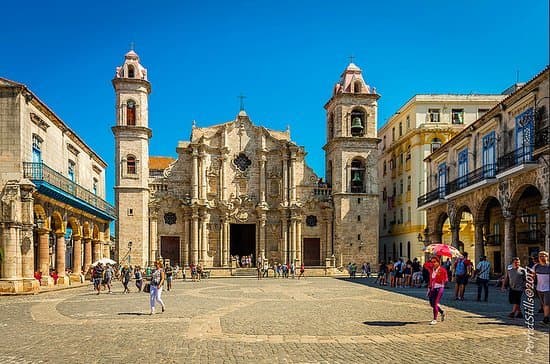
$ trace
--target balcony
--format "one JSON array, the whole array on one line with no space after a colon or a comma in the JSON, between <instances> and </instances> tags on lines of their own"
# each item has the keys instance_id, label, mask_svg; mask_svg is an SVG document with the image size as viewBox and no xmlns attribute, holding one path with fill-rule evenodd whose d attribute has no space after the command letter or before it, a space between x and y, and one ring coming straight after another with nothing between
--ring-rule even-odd
<instances>
[{"instance_id":1,"label":"balcony","mask_svg":"<svg viewBox=\"0 0 550 364\"><path fill-rule=\"evenodd\" d=\"M437 205L441 203L445 202L445 188L440 187L427 193L417 198L417 205L418 209L423 209Z\"/></svg>"},{"instance_id":2,"label":"balcony","mask_svg":"<svg viewBox=\"0 0 550 364\"><path fill-rule=\"evenodd\" d=\"M114 207L100 197L42 163L28 162L23 162L24 177L30 179L36 186L39 193L45 195L79 209L83 210L108 221L115 220L115 211Z\"/></svg>"},{"instance_id":3,"label":"balcony","mask_svg":"<svg viewBox=\"0 0 550 364\"><path fill-rule=\"evenodd\" d=\"M451 198L474 189L497 182L496 177L496 164L488 164L452 181L447 184L447 198Z\"/></svg>"},{"instance_id":4,"label":"balcony","mask_svg":"<svg viewBox=\"0 0 550 364\"><path fill-rule=\"evenodd\" d=\"M312 195L318 200L325 201L329 201L332 197L332 191L331 187L324 187L320 186L318 187L314 187L312 190Z\"/></svg>"},{"instance_id":5,"label":"balcony","mask_svg":"<svg viewBox=\"0 0 550 364\"><path fill-rule=\"evenodd\" d=\"M517 244L544 244L545 240L545 235L544 231L540 230L531 230L527 231L517 232Z\"/></svg>"},{"instance_id":6,"label":"balcony","mask_svg":"<svg viewBox=\"0 0 550 364\"><path fill-rule=\"evenodd\" d=\"M501 242L501 236L498 234L493 234L491 235L487 235L486 238L485 245L488 246L500 246Z\"/></svg>"},{"instance_id":7,"label":"balcony","mask_svg":"<svg viewBox=\"0 0 550 364\"><path fill-rule=\"evenodd\" d=\"M550 153L550 124L537 130L534 135L535 139L534 144L534 151L533 153L535 157L544 154Z\"/></svg>"},{"instance_id":8,"label":"balcony","mask_svg":"<svg viewBox=\"0 0 550 364\"><path fill-rule=\"evenodd\" d=\"M537 163L534 159L533 151L534 147L533 145L526 145L506 154L498 158L498 171L497 178L501 179L502 178L510 176L533 169L537 167Z\"/></svg>"}]
</instances>

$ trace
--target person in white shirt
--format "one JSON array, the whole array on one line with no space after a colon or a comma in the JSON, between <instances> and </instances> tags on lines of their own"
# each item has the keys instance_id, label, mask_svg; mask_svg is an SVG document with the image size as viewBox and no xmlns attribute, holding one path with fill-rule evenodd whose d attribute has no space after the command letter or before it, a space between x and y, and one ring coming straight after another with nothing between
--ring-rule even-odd
<instances>
[{"instance_id":1,"label":"person in white shirt","mask_svg":"<svg viewBox=\"0 0 550 364\"><path fill-rule=\"evenodd\" d=\"M481 293L484 289L484 301L487 302L488 300L488 281L489 283L491 264L487 260L486 256L482 256L476 268L476 275L477 277L476 282L478 286L477 295L477 301L481 301Z\"/></svg>"}]
</instances>

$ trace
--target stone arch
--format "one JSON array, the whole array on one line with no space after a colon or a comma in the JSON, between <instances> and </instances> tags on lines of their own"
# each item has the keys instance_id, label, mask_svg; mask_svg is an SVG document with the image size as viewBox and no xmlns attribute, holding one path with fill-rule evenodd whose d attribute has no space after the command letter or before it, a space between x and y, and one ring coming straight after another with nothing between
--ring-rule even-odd
<instances>
[{"instance_id":1,"label":"stone arch","mask_svg":"<svg viewBox=\"0 0 550 364\"><path fill-rule=\"evenodd\" d=\"M94 224L93 226L92 235L92 239L98 241L100 239L99 236L99 229L98 224Z\"/></svg>"},{"instance_id":2,"label":"stone arch","mask_svg":"<svg viewBox=\"0 0 550 364\"><path fill-rule=\"evenodd\" d=\"M76 236L80 237L82 234L81 227L79 222L75 217L71 217L68 219L67 226L71 228L72 232L72 235L76 237Z\"/></svg>"},{"instance_id":3,"label":"stone arch","mask_svg":"<svg viewBox=\"0 0 550 364\"><path fill-rule=\"evenodd\" d=\"M49 229L49 220L45 211L44 207L40 204L35 204L33 207L35 220L40 219L43 223L43 227L47 229Z\"/></svg>"},{"instance_id":4,"label":"stone arch","mask_svg":"<svg viewBox=\"0 0 550 364\"><path fill-rule=\"evenodd\" d=\"M502 206L498 198L494 196L487 196L477 207L475 210L474 219L475 222L484 222L488 221L489 217L488 212L489 208L499 206L502 210Z\"/></svg>"},{"instance_id":5,"label":"stone arch","mask_svg":"<svg viewBox=\"0 0 550 364\"><path fill-rule=\"evenodd\" d=\"M431 235L430 239L432 243L441 243L442 241L443 231L443 227L445 223L449 218L448 212L444 211L440 213L439 214L435 221L435 225L433 226L433 230L431 230Z\"/></svg>"},{"instance_id":6,"label":"stone arch","mask_svg":"<svg viewBox=\"0 0 550 364\"><path fill-rule=\"evenodd\" d=\"M56 234L65 233L65 226L62 215L57 211L54 211L51 217L51 228Z\"/></svg>"},{"instance_id":7,"label":"stone arch","mask_svg":"<svg viewBox=\"0 0 550 364\"><path fill-rule=\"evenodd\" d=\"M539 200L542 200L542 193L536 185L528 183L521 185L512 192L510 202L509 208L509 212L513 213L518 211L519 204L521 199L523 198L525 193L531 196L536 197L536 193L540 197Z\"/></svg>"}]
</instances>

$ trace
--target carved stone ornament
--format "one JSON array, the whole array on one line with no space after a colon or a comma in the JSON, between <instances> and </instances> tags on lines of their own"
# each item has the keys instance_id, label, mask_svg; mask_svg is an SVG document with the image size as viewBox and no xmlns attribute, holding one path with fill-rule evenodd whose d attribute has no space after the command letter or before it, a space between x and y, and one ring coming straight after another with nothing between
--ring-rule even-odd
<instances>
[{"instance_id":1,"label":"carved stone ornament","mask_svg":"<svg viewBox=\"0 0 550 364\"><path fill-rule=\"evenodd\" d=\"M313 227L317 225L317 217L314 215L308 215L306 218L306 225L310 227Z\"/></svg>"},{"instance_id":2,"label":"carved stone ornament","mask_svg":"<svg viewBox=\"0 0 550 364\"><path fill-rule=\"evenodd\" d=\"M176 223L177 221L176 213L170 212L164 214L164 220L165 224L170 225L172 225Z\"/></svg>"},{"instance_id":3,"label":"carved stone ornament","mask_svg":"<svg viewBox=\"0 0 550 364\"><path fill-rule=\"evenodd\" d=\"M252 163L250 159L243 153L239 153L239 155L238 156L234 158L233 163L239 170L243 172L247 170L248 168Z\"/></svg>"}]
</instances>

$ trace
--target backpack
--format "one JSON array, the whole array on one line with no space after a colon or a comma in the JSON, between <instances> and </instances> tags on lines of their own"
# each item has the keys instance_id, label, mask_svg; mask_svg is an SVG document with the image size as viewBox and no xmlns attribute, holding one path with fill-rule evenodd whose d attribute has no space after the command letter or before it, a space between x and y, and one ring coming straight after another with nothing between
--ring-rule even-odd
<instances>
[{"instance_id":1,"label":"backpack","mask_svg":"<svg viewBox=\"0 0 550 364\"><path fill-rule=\"evenodd\" d=\"M455 272L457 276L461 276L466 274L466 266L464 260L465 259L460 259L457 263Z\"/></svg>"}]
</instances>

